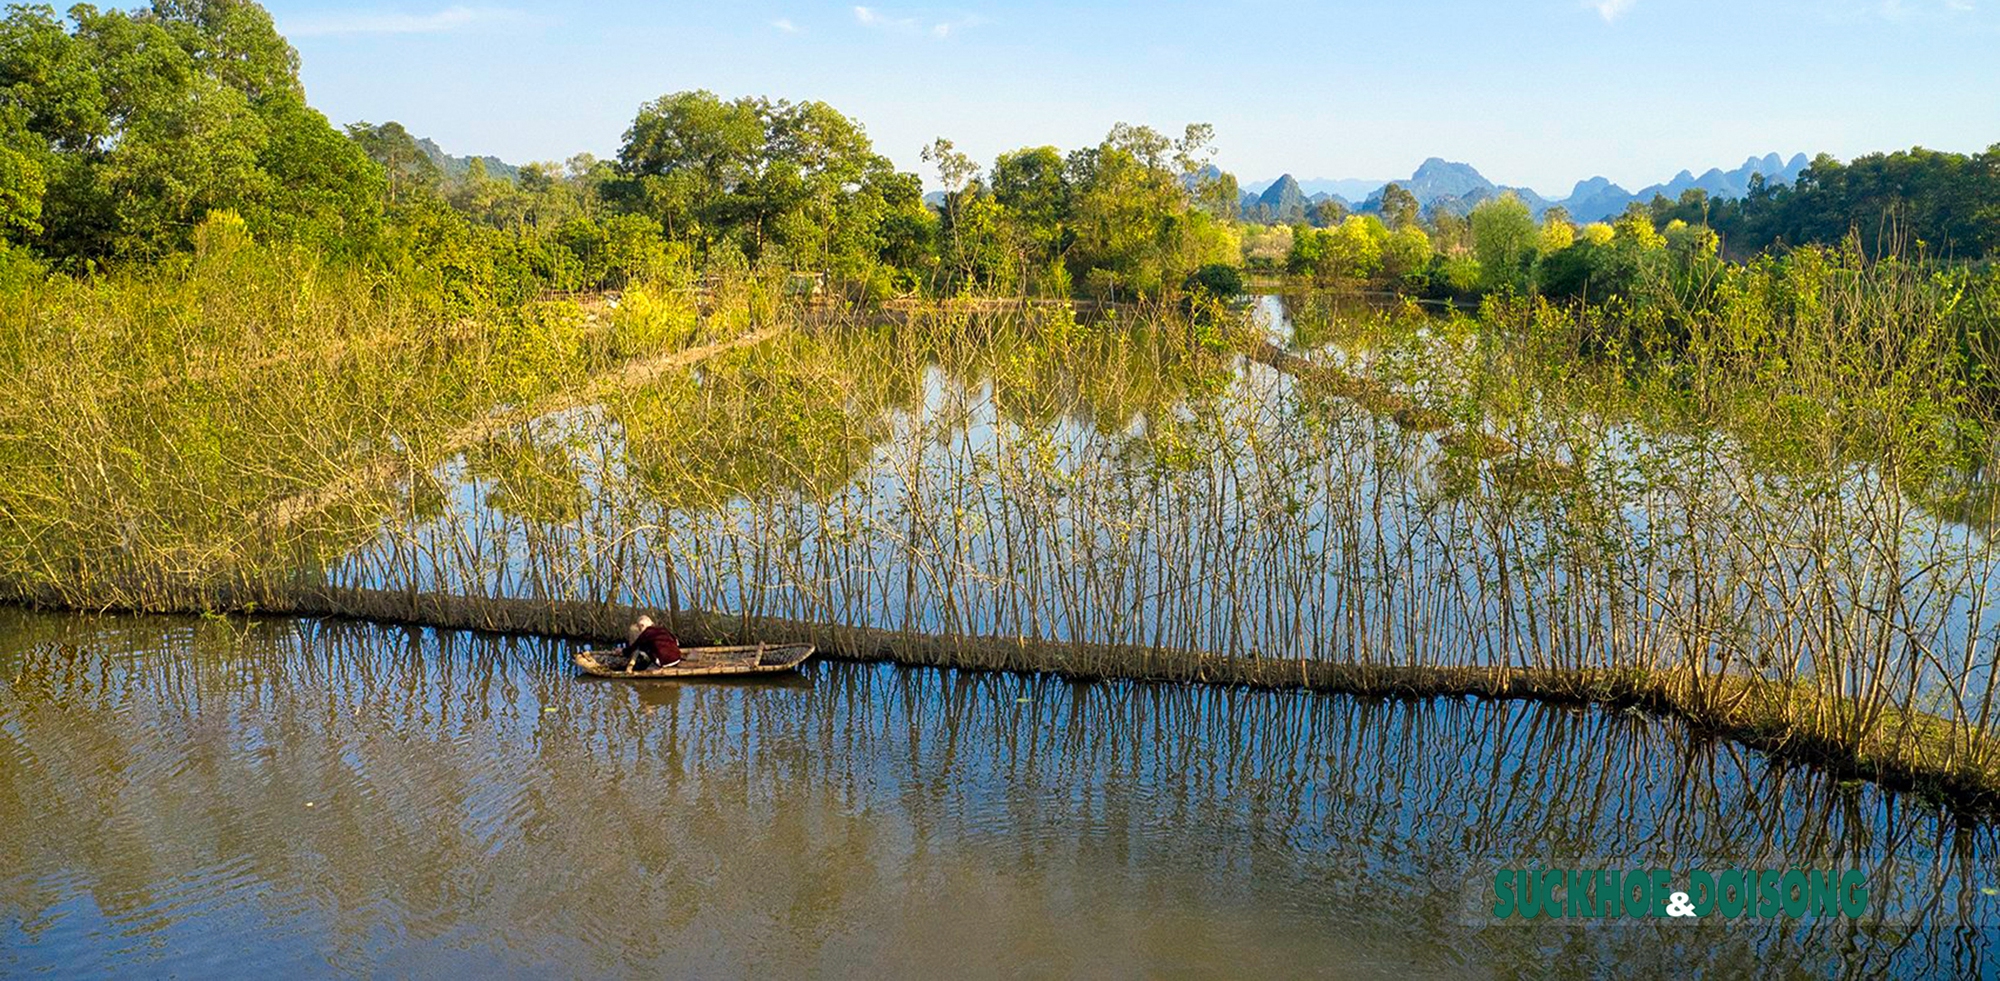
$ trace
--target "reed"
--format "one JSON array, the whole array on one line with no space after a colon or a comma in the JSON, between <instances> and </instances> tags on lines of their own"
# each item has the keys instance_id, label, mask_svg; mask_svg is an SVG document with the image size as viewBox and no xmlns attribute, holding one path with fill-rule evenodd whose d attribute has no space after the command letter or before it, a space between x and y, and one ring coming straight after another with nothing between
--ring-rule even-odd
<instances>
[{"instance_id":1,"label":"reed","mask_svg":"<svg viewBox=\"0 0 2000 981\"><path fill-rule=\"evenodd\" d=\"M497 326L424 322L387 291L217 265L234 253L207 248L179 282L96 283L35 307L10 299L8 349L35 393L7 405L11 529L0 543L0 583L15 598L85 608L270 610L605 638L642 608L700 639L779 640L805 635L839 655L983 669L1300 687L1400 698L1457 695L1631 704L1684 718L1698 728L1987 811L2000 802L1990 535L1953 520L1981 490L1987 418L1963 354L1964 311L1922 271L1885 265L1771 269L1769 282L1674 313L1682 355L1626 355L1637 328L1620 313L1495 300L1476 312L1303 310L1292 347L1273 348L1250 318L1190 317L1167 307L905 305L886 320L857 307L788 305L754 277L722 283L703 300L629 299L599 328L573 303L491 313Z\"/></svg>"}]
</instances>

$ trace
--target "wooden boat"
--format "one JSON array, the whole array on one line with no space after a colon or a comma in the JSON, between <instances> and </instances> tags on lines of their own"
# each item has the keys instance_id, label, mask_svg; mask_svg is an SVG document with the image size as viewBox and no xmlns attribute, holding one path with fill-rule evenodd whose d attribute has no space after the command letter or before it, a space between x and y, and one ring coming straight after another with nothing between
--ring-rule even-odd
<instances>
[{"instance_id":1,"label":"wooden boat","mask_svg":"<svg viewBox=\"0 0 2000 981\"><path fill-rule=\"evenodd\" d=\"M756 645L682 648L683 659L679 664L642 671L628 670L630 658L618 651L585 651L574 654L573 661L585 673L598 677L636 679L670 679L783 672L796 668L815 652L812 644L776 645L760 644Z\"/></svg>"}]
</instances>

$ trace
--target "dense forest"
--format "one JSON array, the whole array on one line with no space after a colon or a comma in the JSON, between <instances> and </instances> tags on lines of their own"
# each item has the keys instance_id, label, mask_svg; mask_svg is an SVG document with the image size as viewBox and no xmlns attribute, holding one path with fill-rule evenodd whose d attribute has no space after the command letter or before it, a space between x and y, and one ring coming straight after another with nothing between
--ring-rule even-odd
<instances>
[{"instance_id":1,"label":"dense forest","mask_svg":"<svg viewBox=\"0 0 2000 981\"><path fill-rule=\"evenodd\" d=\"M921 180L878 154L860 125L824 103L721 98L704 91L671 94L640 107L615 159L524 165L510 181L477 161L449 174L419 140L397 123L334 126L304 101L296 55L261 8L244 0L162 0L136 12L14 7L0 24L0 226L12 274L85 273L111 265L155 262L187 250L206 215L231 211L257 239L303 243L331 257L427 276L462 301L535 291L613 288L630 279L735 267L814 274L859 298L1025 287L1067 291L1072 284L1114 295L1168 291L1204 261L1234 262L1236 240L1181 182L1207 160L1208 130L1195 126L1178 142L1144 127L1117 126L1101 144L1064 155L1043 147L1003 156L988 181L944 140L925 152L952 193L941 208L925 205Z\"/></svg>"},{"instance_id":2,"label":"dense forest","mask_svg":"<svg viewBox=\"0 0 2000 981\"><path fill-rule=\"evenodd\" d=\"M1289 225L1243 221L1236 179L1213 166L1213 129L1191 124L1179 137L1120 123L1095 147L1022 147L983 167L941 138L922 152L944 193L926 203L923 181L876 151L862 126L827 104L680 92L640 106L614 161L581 156L512 170L447 157L394 122L336 127L306 103L295 54L262 8L246 0L160 0L136 12L13 6L0 26L0 247L10 279L160 262L187 251L207 215L230 212L260 241L286 242L423 283L456 309L548 292L614 289L635 278L691 279L732 268L797 278L798 286L871 302L902 295L1170 296L1190 287L1231 288L1230 267L1317 284L1464 300L1499 292L1591 301L1637 297L1643 284L1714 281L1709 265L1825 244L1865 255L1984 260L2000 250L2000 147L1972 156L1923 150L1812 163L1792 186L1755 183L1744 199L1711 199L1699 191L1632 207L1614 222L1578 225L1557 207L1539 216L1510 194L1482 202L1467 215L1419 207L1413 194L1392 184L1360 215L1331 200Z\"/></svg>"}]
</instances>

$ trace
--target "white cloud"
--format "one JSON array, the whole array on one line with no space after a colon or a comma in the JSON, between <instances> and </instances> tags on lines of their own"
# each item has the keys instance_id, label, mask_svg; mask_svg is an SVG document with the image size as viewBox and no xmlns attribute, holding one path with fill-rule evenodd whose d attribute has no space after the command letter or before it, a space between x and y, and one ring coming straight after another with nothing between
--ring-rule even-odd
<instances>
[{"instance_id":1,"label":"white cloud","mask_svg":"<svg viewBox=\"0 0 2000 981\"><path fill-rule=\"evenodd\" d=\"M1935 21L1942 18L1976 12L1975 0L1938 0L1934 3L1923 0L1880 0L1875 9L1881 18L1898 23Z\"/></svg>"},{"instance_id":2,"label":"white cloud","mask_svg":"<svg viewBox=\"0 0 2000 981\"><path fill-rule=\"evenodd\" d=\"M1586 0L1586 6L1596 10L1607 23L1613 22L1620 16L1629 11L1635 4L1637 0Z\"/></svg>"},{"instance_id":3,"label":"white cloud","mask_svg":"<svg viewBox=\"0 0 2000 981\"><path fill-rule=\"evenodd\" d=\"M877 8L865 6L856 6L852 8L856 21L866 27L913 35L926 34L938 39L946 39L967 29L987 23L987 19L977 14L966 14L947 20L936 20L914 16L893 16Z\"/></svg>"},{"instance_id":4,"label":"white cloud","mask_svg":"<svg viewBox=\"0 0 2000 981\"><path fill-rule=\"evenodd\" d=\"M939 22L932 27L932 33L939 38L945 38L949 36L984 24L988 22L986 18L976 14L967 14L950 21Z\"/></svg>"},{"instance_id":5,"label":"white cloud","mask_svg":"<svg viewBox=\"0 0 2000 981\"><path fill-rule=\"evenodd\" d=\"M787 33L797 33L801 30L795 23L788 18L780 18L769 22L770 26L780 31Z\"/></svg>"},{"instance_id":6,"label":"white cloud","mask_svg":"<svg viewBox=\"0 0 2000 981\"><path fill-rule=\"evenodd\" d=\"M427 14L411 14L395 12L346 12L286 21L281 30L286 36L301 37L377 34L413 34L446 32L484 23L519 21L525 16L519 11L501 8L478 8L459 5Z\"/></svg>"},{"instance_id":7,"label":"white cloud","mask_svg":"<svg viewBox=\"0 0 2000 981\"><path fill-rule=\"evenodd\" d=\"M852 9L857 22L865 26L909 30L917 28L917 22L911 18L895 18L885 15L878 9L866 6L854 6Z\"/></svg>"}]
</instances>

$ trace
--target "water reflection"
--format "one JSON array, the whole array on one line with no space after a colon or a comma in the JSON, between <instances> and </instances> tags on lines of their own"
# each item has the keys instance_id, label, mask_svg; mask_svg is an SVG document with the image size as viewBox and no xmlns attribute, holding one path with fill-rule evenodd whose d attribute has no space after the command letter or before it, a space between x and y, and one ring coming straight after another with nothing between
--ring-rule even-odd
<instances>
[{"instance_id":1,"label":"water reflection","mask_svg":"<svg viewBox=\"0 0 2000 981\"><path fill-rule=\"evenodd\" d=\"M339 623L55 618L0 610L0 972L263 975L285 970L421 975L660 973L763 977L876 970L889 975L1538 976L1721 969L1762 957L1777 976L1988 975L2000 926L1995 837L1864 785L1845 785L1630 714L1467 702L1371 703L1341 698L822 664L785 683L632 686L572 678L565 644ZM1895 924L1555 927L1474 926L1466 913L1496 865L1615 867L1859 866L1895 892Z\"/></svg>"}]
</instances>

